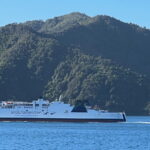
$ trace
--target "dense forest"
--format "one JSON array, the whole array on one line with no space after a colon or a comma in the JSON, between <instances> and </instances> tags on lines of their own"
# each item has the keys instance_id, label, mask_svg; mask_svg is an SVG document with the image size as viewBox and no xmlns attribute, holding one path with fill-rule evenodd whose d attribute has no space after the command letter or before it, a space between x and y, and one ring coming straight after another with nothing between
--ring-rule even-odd
<instances>
[{"instance_id":1,"label":"dense forest","mask_svg":"<svg viewBox=\"0 0 150 150\"><path fill-rule=\"evenodd\" d=\"M146 115L150 113L150 34L150 30L131 23L129 24L108 16L101 15L92 17L79 13L73 13L44 21L40 20L34 21L29 21L19 24L15 23L0 27L0 100L18 100L31 101L41 96L52 101L62 96L62 101L73 104L78 100L86 102L95 109L107 109L110 111L124 111L128 114L133 115Z\"/></svg>"}]
</instances>

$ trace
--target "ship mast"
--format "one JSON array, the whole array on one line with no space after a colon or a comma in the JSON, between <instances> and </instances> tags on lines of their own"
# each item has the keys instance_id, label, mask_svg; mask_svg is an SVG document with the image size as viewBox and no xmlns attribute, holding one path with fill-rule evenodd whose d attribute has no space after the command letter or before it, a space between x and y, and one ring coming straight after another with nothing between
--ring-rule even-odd
<instances>
[{"instance_id":1,"label":"ship mast","mask_svg":"<svg viewBox=\"0 0 150 150\"><path fill-rule=\"evenodd\" d=\"M63 101L62 100L62 97L64 96L60 95L59 98L59 102Z\"/></svg>"}]
</instances>

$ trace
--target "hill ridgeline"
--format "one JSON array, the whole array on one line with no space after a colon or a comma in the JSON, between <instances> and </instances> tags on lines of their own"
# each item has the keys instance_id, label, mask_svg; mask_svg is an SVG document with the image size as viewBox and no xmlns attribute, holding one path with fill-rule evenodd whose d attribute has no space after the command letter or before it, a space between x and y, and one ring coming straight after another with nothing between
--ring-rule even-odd
<instances>
[{"instance_id":1,"label":"hill ridgeline","mask_svg":"<svg viewBox=\"0 0 150 150\"><path fill-rule=\"evenodd\" d=\"M74 104L77 100L88 101L89 105L95 108L107 109L110 111L124 111L128 114L133 115L146 115L150 113L150 58L150 30L138 26L134 24L128 24L111 17L102 15L91 17L77 12L44 21L28 21L24 23L16 24L10 24L0 28L0 100L19 100L30 101L37 98L41 95L46 98L52 101L62 95L62 100L69 103Z\"/></svg>"}]
</instances>

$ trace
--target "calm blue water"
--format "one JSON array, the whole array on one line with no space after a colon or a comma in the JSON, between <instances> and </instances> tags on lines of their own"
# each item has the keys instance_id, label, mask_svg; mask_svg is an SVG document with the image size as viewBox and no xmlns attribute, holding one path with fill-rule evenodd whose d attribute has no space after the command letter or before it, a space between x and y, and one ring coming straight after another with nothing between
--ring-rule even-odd
<instances>
[{"instance_id":1,"label":"calm blue water","mask_svg":"<svg viewBox=\"0 0 150 150\"><path fill-rule=\"evenodd\" d=\"M0 122L0 150L150 150L150 117L128 117L128 121L125 123L49 123L47 122L43 123L21 122Z\"/></svg>"}]
</instances>

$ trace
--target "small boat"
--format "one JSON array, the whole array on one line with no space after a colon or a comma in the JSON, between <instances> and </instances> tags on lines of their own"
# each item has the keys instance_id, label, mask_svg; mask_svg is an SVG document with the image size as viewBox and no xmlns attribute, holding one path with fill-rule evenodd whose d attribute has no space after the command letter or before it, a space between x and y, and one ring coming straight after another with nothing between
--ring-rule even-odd
<instances>
[{"instance_id":1,"label":"small boat","mask_svg":"<svg viewBox=\"0 0 150 150\"><path fill-rule=\"evenodd\" d=\"M98 110L92 109L83 105L83 103L79 102L74 106L72 106L61 101L56 101L50 102L41 98L40 99L30 102L2 101L0 105L0 121L41 121L60 122L125 122L126 120L126 116L124 112L110 112L102 110Z\"/></svg>"}]
</instances>

